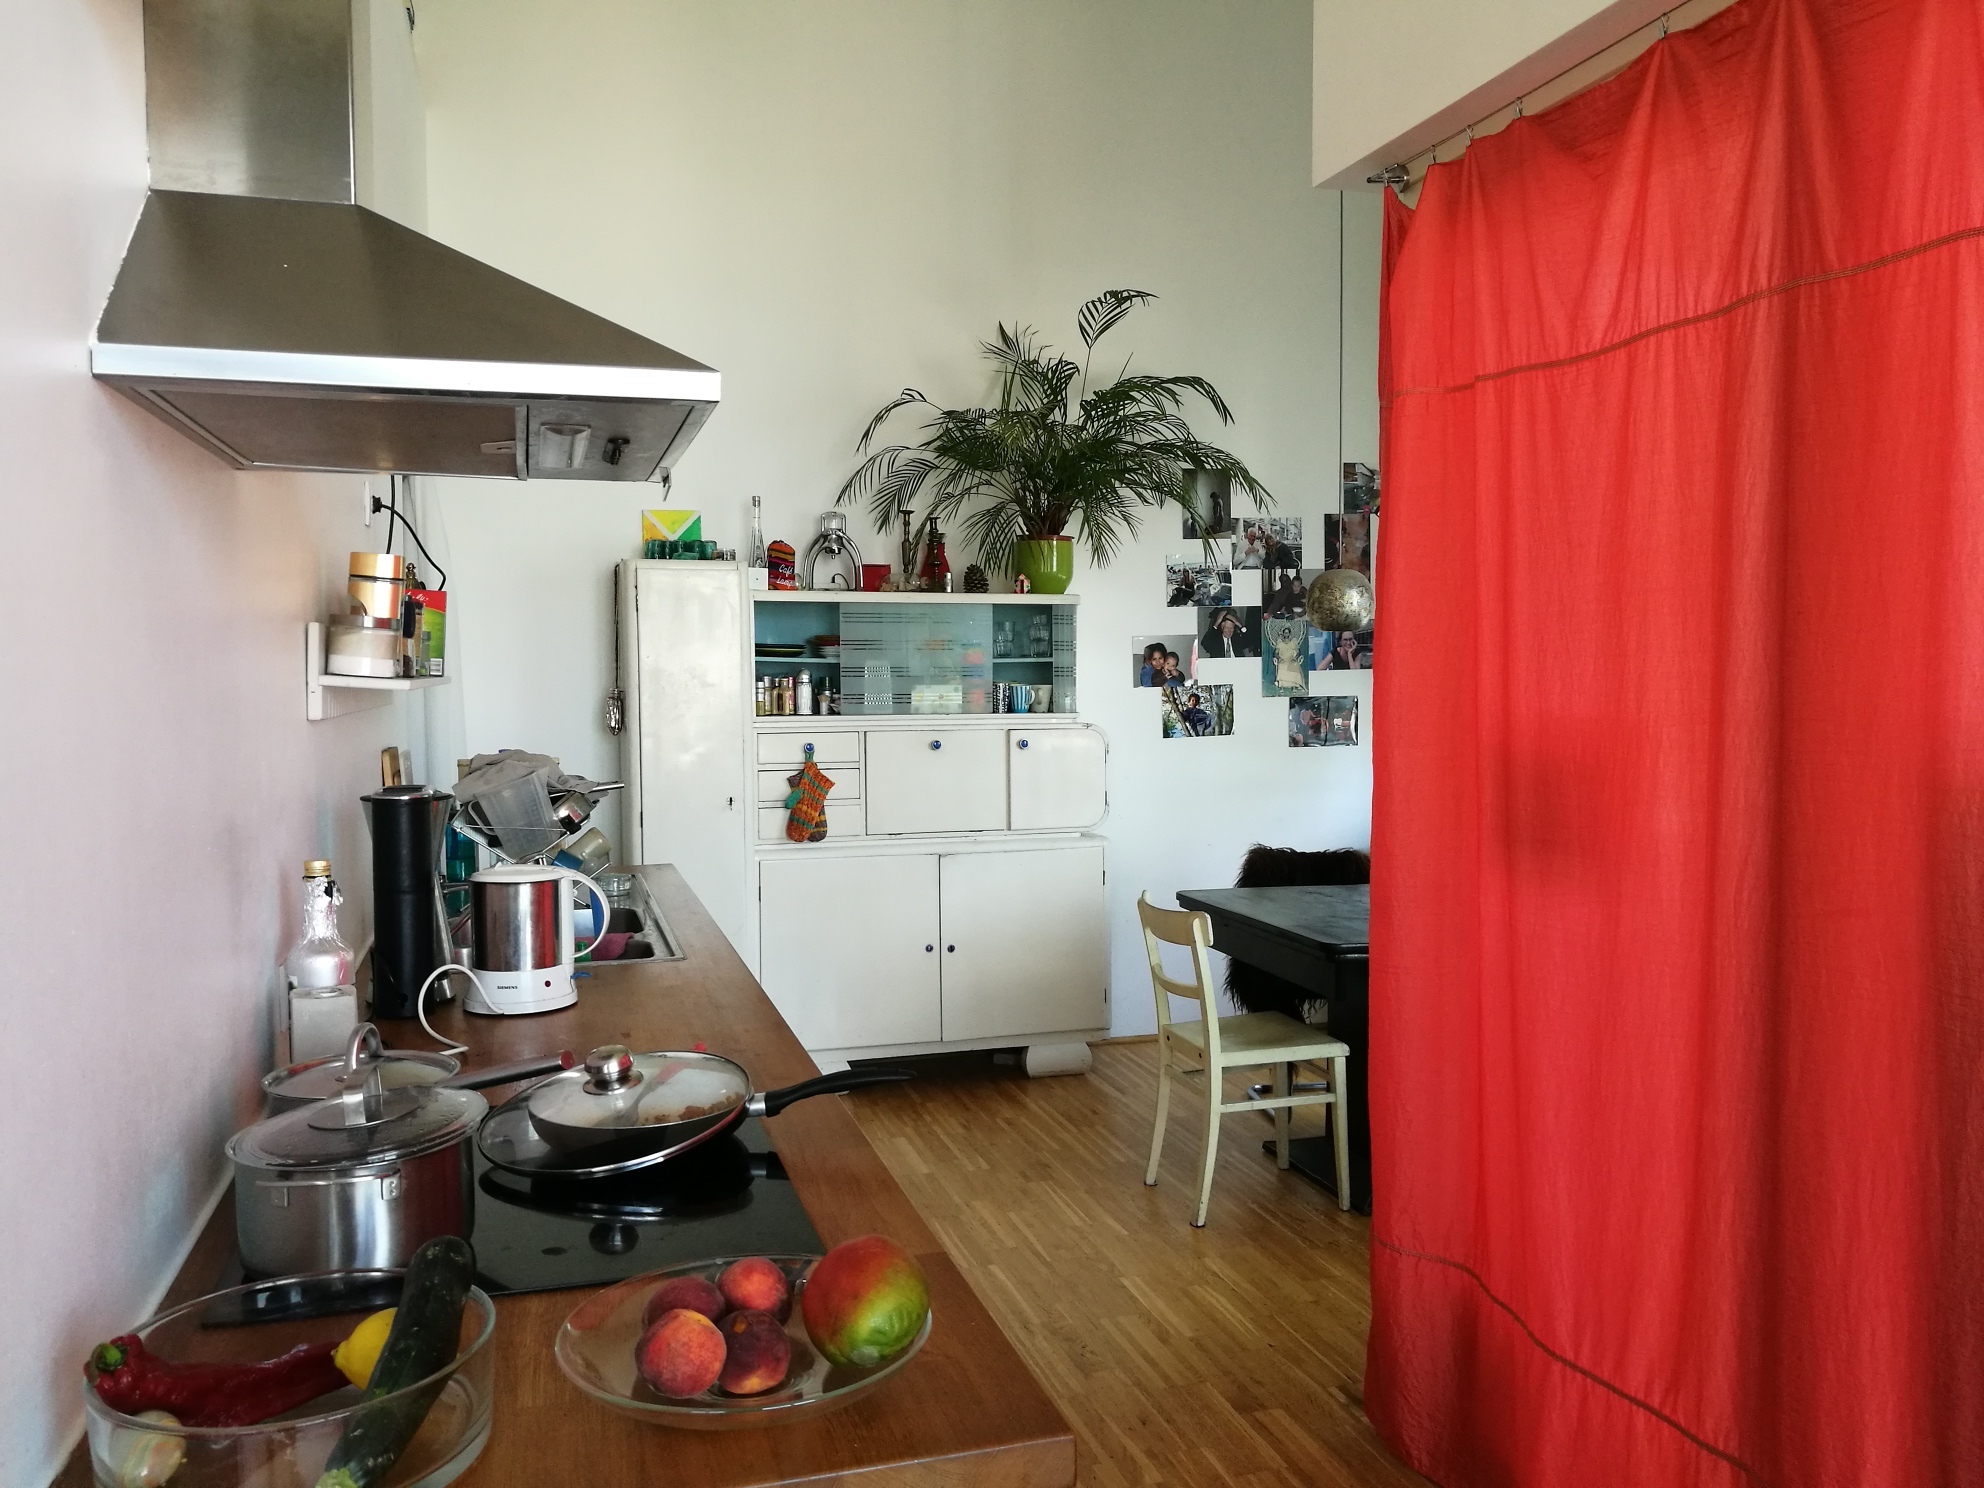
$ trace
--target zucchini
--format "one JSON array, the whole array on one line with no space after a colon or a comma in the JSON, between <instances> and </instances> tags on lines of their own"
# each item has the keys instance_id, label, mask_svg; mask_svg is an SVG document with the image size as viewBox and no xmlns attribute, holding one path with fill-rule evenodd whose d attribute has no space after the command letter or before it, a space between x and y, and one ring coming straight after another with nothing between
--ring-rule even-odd
<instances>
[{"instance_id":1,"label":"zucchini","mask_svg":"<svg viewBox=\"0 0 1984 1488\"><path fill-rule=\"evenodd\" d=\"M374 1368L364 1396L370 1401L401 1390L444 1369L457 1356L462 1312L475 1272L474 1253L466 1241L453 1236L434 1239L421 1246L408 1267L392 1327ZM402 1399L365 1406L355 1412L331 1453L316 1488L376 1488L412 1440L447 1380Z\"/></svg>"}]
</instances>

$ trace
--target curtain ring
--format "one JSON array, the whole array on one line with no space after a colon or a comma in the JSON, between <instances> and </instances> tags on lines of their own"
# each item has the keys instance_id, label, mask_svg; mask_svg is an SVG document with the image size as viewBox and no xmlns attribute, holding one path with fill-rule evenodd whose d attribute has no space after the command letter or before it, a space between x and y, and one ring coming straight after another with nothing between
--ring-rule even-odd
<instances>
[{"instance_id":1,"label":"curtain ring","mask_svg":"<svg viewBox=\"0 0 1984 1488\"><path fill-rule=\"evenodd\" d=\"M1659 36L1662 40L1666 39L1669 33L1669 13L1663 12L1659 19Z\"/></svg>"},{"instance_id":2,"label":"curtain ring","mask_svg":"<svg viewBox=\"0 0 1984 1488\"><path fill-rule=\"evenodd\" d=\"M1471 146L1475 138L1473 125L1470 123L1465 127L1465 131L1468 145Z\"/></svg>"},{"instance_id":3,"label":"curtain ring","mask_svg":"<svg viewBox=\"0 0 1984 1488\"><path fill-rule=\"evenodd\" d=\"M1514 118L1519 119L1523 117L1525 100L1521 95L1516 101Z\"/></svg>"}]
</instances>

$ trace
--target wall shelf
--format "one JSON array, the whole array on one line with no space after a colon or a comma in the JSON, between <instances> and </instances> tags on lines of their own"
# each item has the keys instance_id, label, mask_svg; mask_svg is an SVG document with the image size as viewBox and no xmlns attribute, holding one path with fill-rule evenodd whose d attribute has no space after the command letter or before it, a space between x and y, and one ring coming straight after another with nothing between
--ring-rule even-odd
<instances>
[{"instance_id":1,"label":"wall shelf","mask_svg":"<svg viewBox=\"0 0 1984 1488\"><path fill-rule=\"evenodd\" d=\"M369 678L341 676L324 671L325 629L323 622L311 621L306 624L306 717L310 722L385 706L393 696L446 684L448 677Z\"/></svg>"}]
</instances>

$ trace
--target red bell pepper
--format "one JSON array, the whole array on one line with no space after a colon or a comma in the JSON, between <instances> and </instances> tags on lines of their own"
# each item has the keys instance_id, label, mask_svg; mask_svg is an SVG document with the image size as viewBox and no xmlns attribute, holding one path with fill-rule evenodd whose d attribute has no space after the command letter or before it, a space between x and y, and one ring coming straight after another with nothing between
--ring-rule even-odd
<instances>
[{"instance_id":1,"label":"red bell pepper","mask_svg":"<svg viewBox=\"0 0 1984 1488\"><path fill-rule=\"evenodd\" d=\"M253 1364L173 1363L153 1356L136 1335L122 1335L94 1348L85 1367L86 1378L106 1405L134 1416L148 1410L167 1410L184 1425L202 1427L251 1425L281 1414L349 1383L332 1358L335 1342L301 1346L277 1358Z\"/></svg>"}]
</instances>

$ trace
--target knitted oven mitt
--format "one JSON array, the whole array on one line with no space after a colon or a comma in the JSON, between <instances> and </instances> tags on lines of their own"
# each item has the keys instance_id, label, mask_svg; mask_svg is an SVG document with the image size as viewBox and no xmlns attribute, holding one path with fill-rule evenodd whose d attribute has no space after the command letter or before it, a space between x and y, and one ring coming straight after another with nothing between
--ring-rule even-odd
<instances>
[{"instance_id":1,"label":"knitted oven mitt","mask_svg":"<svg viewBox=\"0 0 1984 1488\"><path fill-rule=\"evenodd\" d=\"M790 813L786 831L789 840L796 842L817 842L825 840L828 832L824 809L827 793L834 788L834 782L820 770L813 760L813 745L807 744L805 752L806 758L801 770L788 778L788 784L795 787L787 801Z\"/></svg>"}]
</instances>

